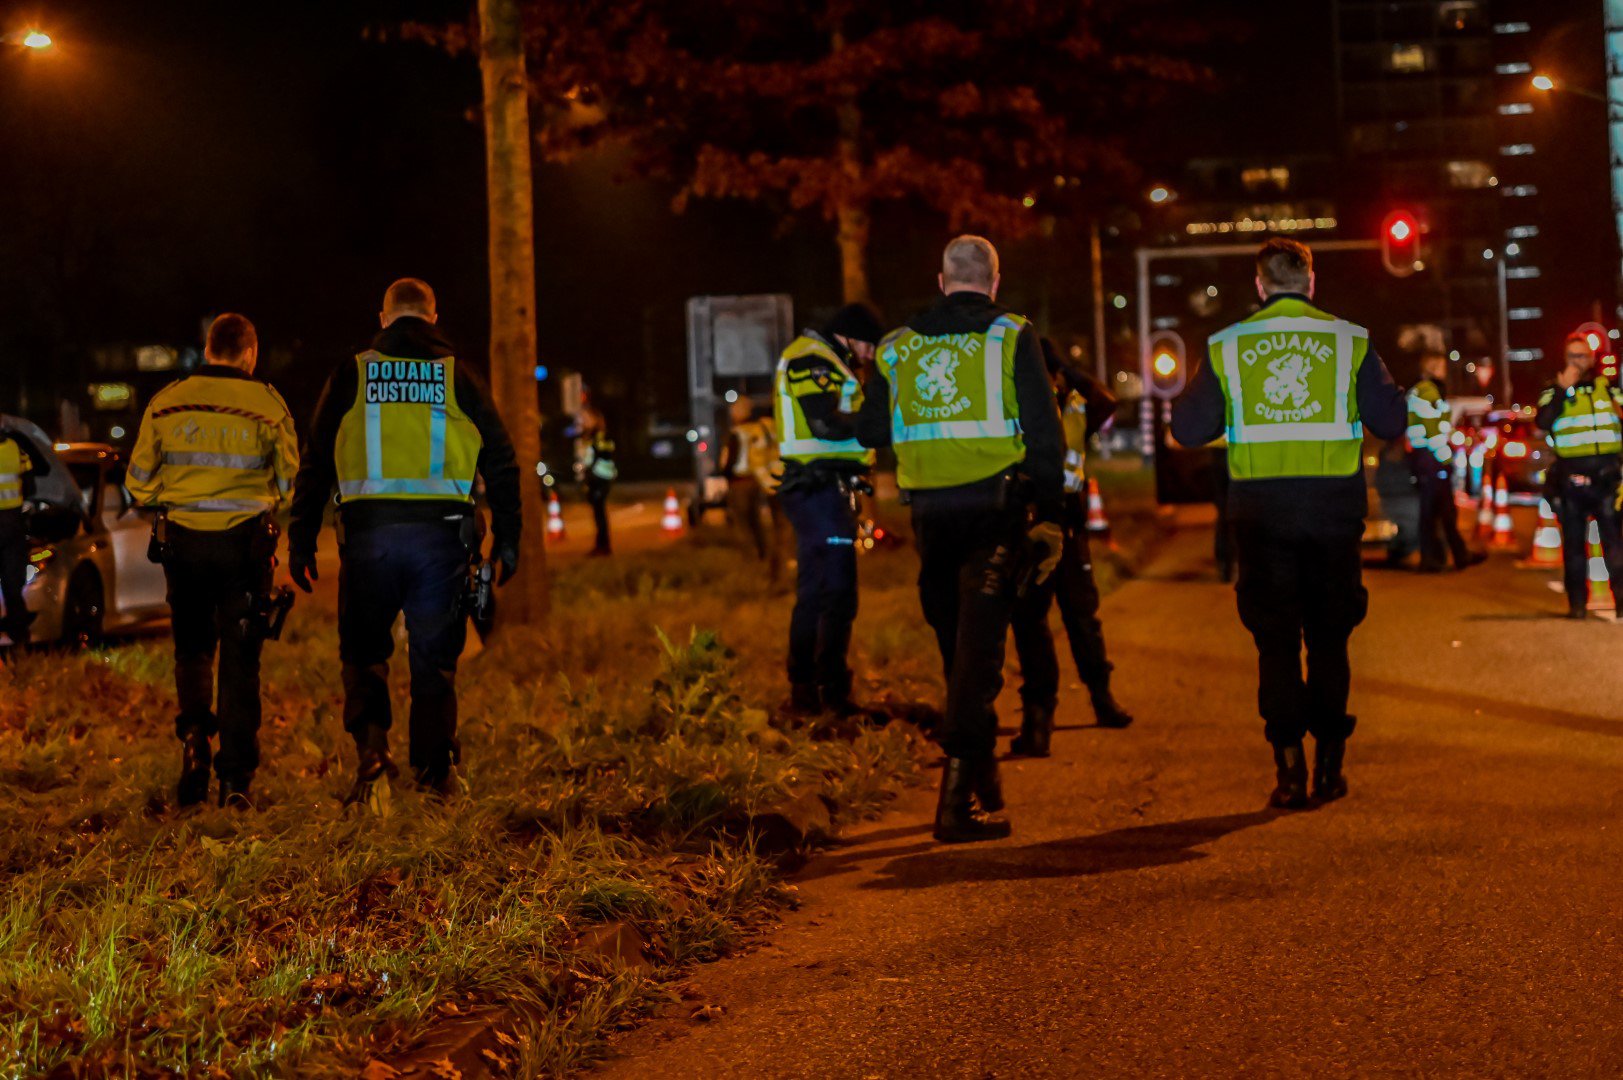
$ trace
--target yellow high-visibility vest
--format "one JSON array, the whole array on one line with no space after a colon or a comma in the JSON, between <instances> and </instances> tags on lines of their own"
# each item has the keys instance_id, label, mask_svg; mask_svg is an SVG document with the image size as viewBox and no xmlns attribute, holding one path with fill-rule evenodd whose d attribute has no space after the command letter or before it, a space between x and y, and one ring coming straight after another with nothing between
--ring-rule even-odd
<instances>
[{"instance_id":1,"label":"yellow high-visibility vest","mask_svg":"<svg viewBox=\"0 0 1623 1080\"><path fill-rule=\"evenodd\" d=\"M358 380L356 400L340 423L335 446L335 462L341 502L369 499L471 501L482 437L474 423L455 401L455 358L415 359L393 358L371 350L357 356Z\"/></svg>"},{"instance_id":2,"label":"yellow high-visibility vest","mask_svg":"<svg viewBox=\"0 0 1623 1080\"><path fill-rule=\"evenodd\" d=\"M23 477L31 468L28 457L16 440L0 435L0 510L15 510L23 506Z\"/></svg>"}]
</instances>

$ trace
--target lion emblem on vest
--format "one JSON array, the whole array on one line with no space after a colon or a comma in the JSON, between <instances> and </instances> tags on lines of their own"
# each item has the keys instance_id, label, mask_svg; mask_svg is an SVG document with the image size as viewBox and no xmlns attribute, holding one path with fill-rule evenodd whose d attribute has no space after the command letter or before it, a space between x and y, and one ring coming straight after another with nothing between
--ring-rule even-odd
<instances>
[{"instance_id":1,"label":"lion emblem on vest","mask_svg":"<svg viewBox=\"0 0 1623 1080\"><path fill-rule=\"evenodd\" d=\"M915 388L922 401L949 403L956 398L958 391L954 376L961 361L955 351L945 348L938 348L922 357L919 362L919 370L914 379Z\"/></svg>"},{"instance_id":2,"label":"lion emblem on vest","mask_svg":"<svg viewBox=\"0 0 1623 1080\"><path fill-rule=\"evenodd\" d=\"M1287 353L1277 357L1269 365L1269 376L1264 383L1263 391L1269 402L1277 406L1287 406L1299 409L1306 405L1310 397L1308 379L1311 368L1309 358L1299 353Z\"/></svg>"}]
</instances>

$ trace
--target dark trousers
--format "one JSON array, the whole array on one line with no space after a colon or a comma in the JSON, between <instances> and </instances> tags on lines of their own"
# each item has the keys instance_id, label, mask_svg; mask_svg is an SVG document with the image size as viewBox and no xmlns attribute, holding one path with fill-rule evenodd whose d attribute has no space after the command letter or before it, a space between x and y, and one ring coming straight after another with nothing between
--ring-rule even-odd
<instances>
[{"instance_id":1,"label":"dark trousers","mask_svg":"<svg viewBox=\"0 0 1623 1080\"><path fill-rule=\"evenodd\" d=\"M1006 640L1015 603L1016 580L1025 517L1019 508L966 508L954 510L937 499L927 506L914 502L913 525L921 559L919 586L924 616L936 635L949 688L940 742L949 757L980 761L995 753L997 721L995 704L1002 687Z\"/></svg>"},{"instance_id":2,"label":"dark trousers","mask_svg":"<svg viewBox=\"0 0 1623 1080\"><path fill-rule=\"evenodd\" d=\"M223 531L194 530L171 524L168 529L169 553L164 562L175 647L175 673L179 710L175 730L182 739L192 732L219 736L219 751L213 758L216 773L222 780L247 784L259 765L258 731L261 723L260 662L262 640L251 618L256 596L269 587L272 568L260 521L253 520ZM218 660L218 685L216 689L216 656Z\"/></svg>"},{"instance_id":3,"label":"dark trousers","mask_svg":"<svg viewBox=\"0 0 1623 1080\"><path fill-rule=\"evenodd\" d=\"M788 673L791 684L820 686L827 693L842 697L850 692L852 678L848 663L848 650L858 606L856 524L847 495L837 484L783 491L778 499L796 534L798 561L796 600L790 622Z\"/></svg>"},{"instance_id":4,"label":"dark trousers","mask_svg":"<svg viewBox=\"0 0 1623 1080\"><path fill-rule=\"evenodd\" d=\"M0 631L8 631L14 639L26 631L26 607L24 592L30 549L22 511L18 509L0 510L0 599L4 602L5 618L0 624Z\"/></svg>"},{"instance_id":5,"label":"dark trousers","mask_svg":"<svg viewBox=\"0 0 1623 1080\"><path fill-rule=\"evenodd\" d=\"M1575 476L1559 479L1552 485L1553 505L1561 530L1565 588L1570 606L1587 607L1588 521L1595 520L1615 604L1623 611L1623 524L1615 505L1619 482L1615 475L1591 478Z\"/></svg>"},{"instance_id":6,"label":"dark trousers","mask_svg":"<svg viewBox=\"0 0 1623 1080\"><path fill-rule=\"evenodd\" d=\"M611 552L610 526L607 506L612 486L612 482L589 476L586 482L586 495L593 514L596 534L594 551L606 554Z\"/></svg>"},{"instance_id":7,"label":"dark trousers","mask_svg":"<svg viewBox=\"0 0 1623 1080\"><path fill-rule=\"evenodd\" d=\"M1079 507L1068 507L1061 558L1050 580L1040 587L1033 586L1016 603L1012 619L1014 640L1022 674L1021 698L1029 705L1053 707L1057 702L1060 670L1048 616L1051 603L1057 601L1075 665L1084 684L1094 693L1107 689L1113 667L1108 661L1101 623L1097 617L1100 603L1085 526L1085 510L1076 513Z\"/></svg>"},{"instance_id":8,"label":"dark trousers","mask_svg":"<svg viewBox=\"0 0 1623 1080\"><path fill-rule=\"evenodd\" d=\"M1216 516L1214 532L1214 559L1221 580L1225 582L1233 580L1235 573L1235 557L1233 529L1228 516L1228 498L1231 478L1229 471L1226 446L1211 448L1211 483Z\"/></svg>"},{"instance_id":9,"label":"dark trousers","mask_svg":"<svg viewBox=\"0 0 1623 1080\"><path fill-rule=\"evenodd\" d=\"M440 781L459 759L455 671L465 643L466 621L459 602L465 587L469 555L456 522L390 524L350 532L341 552L339 634L345 692L345 728L360 742L370 737L369 728L385 732L393 725L388 682L388 662L394 650L393 624L403 613L408 642L411 697L409 718L410 762L422 780Z\"/></svg>"},{"instance_id":10,"label":"dark trousers","mask_svg":"<svg viewBox=\"0 0 1623 1080\"><path fill-rule=\"evenodd\" d=\"M1258 703L1268 741L1276 746L1295 745L1309 732L1318 739L1337 740L1350 736L1354 720L1346 714L1350 686L1349 637L1367 613L1368 595L1362 584L1361 541L1363 528L1361 520L1332 518L1278 523L1248 520L1234 523L1238 565L1237 598L1240 618L1257 643L1259 663ZM1306 675L1304 679L1302 654L1306 647Z\"/></svg>"},{"instance_id":11,"label":"dark trousers","mask_svg":"<svg viewBox=\"0 0 1623 1080\"><path fill-rule=\"evenodd\" d=\"M1421 567L1425 569L1442 569L1451 555L1456 568L1463 569L1469 562L1469 552L1458 526L1458 511L1455 504L1449 464L1438 462L1432 454L1410 456L1410 468L1415 480L1419 504Z\"/></svg>"}]
</instances>

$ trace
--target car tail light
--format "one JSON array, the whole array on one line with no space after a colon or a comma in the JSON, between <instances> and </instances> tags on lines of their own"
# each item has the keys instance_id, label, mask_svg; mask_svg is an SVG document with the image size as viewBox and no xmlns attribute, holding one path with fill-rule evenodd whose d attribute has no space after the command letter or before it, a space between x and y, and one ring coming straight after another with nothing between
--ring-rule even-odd
<instances>
[{"instance_id":1,"label":"car tail light","mask_svg":"<svg viewBox=\"0 0 1623 1080\"><path fill-rule=\"evenodd\" d=\"M1527 447L1524 442L1511 440L1505 443L1500 451L1505 457L1515 459L1524 458L1527 454Z\"/></svg>"}]
</instances>

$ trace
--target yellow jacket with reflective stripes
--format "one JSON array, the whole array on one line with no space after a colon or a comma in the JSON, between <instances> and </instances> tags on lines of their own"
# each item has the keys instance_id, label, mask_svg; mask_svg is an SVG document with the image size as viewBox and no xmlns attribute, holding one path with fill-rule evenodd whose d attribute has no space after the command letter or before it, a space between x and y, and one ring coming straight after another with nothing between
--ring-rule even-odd
<instances>
[{"instance_id":1,"label":"yellow jacket with reflective stripes","mask_svg":"<svg viewBox=\"0 0 1623 1080\"><path fill-rule=\"evenodd\" d=\"M1088 429L1085 400L1081 394L1073 390L1066 396L1061 409L1062 428L1066 447L1064 484L1066 493L1080 493L1086 489L1086 462Z\"/></svg>"},{"instance_id":2,"label":"yellow jacket with reflective stripes","mask_svg":"<svg viewBox=\"0 0 1623 1080\"><path fill-rule=\"evenodd\" d=\"M148 405L127 469L127 487L138 504L167 507L173 524L203 531L221 531L263 514L280 511L289 501L299 459L293 421L283 398L268 385L234 367L211 364L160 391Z\"/></svg>"},{"instance_id":3,"label":"yellow jacket with reflective stripes","mask_svg":"<svg viewBox=\"0 0 1623 1080\"><path fill-rule=\"evenodd\" d=\"M32 469L32 463L20 443L5 432L0 432L0 510L16 510L24 504L24 478Z\"/></svg>"}]
</instances>

